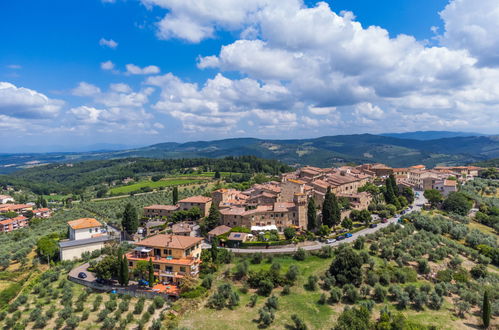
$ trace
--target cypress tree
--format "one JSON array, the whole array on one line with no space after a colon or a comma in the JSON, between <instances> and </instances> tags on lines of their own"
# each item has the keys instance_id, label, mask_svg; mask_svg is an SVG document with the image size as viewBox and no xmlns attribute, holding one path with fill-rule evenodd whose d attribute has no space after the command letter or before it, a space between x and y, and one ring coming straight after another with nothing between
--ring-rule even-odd
<instances>
[{"instance_id":1,"label":"cypress tree","mask_svg":"<svg viewBox=\"0 0 499 330\"><path fill-rule=\"evenodd\" d=\"M123 255L122 264L121 262L122 268L122 272L123 284L121 285L128 286L129 281L129 277L128 260L126 256L127 255Z\"/></svg>"},{"instance_id":2,"label":"cypress tree","mask_svg":"<svg viewBox=\"0 0 499 330\"><path fill-rule=\"evenodd\" d=\"M390 174L389 179L393 191L395 196L399 196L399 192L395 177L394 176L393 174Z\"/></svg>"},{"instance_id":3,"label":"cypress tree","mask_svg":"<svg viewBox=\"0 0 499 330\"><path fill-rule=\"evenodd\" d=\"M178 200L178 187L174 186L176 187L173 187L172 194L172 204L175 205L177 204Z\"/></svg>"},{"instance_id":4,"label":"cypress tree","mask_svg":"<svg viewBox=\"0 0 499 330\"><path fill-rule=\"evenodd\" d=\"M148 275L149 287L152 287L154 282L154 269L151 257L149 260L148 267Z\"/></svg>"},{"instance_id":5,"label":"cypress tree","mask_svg":"<svg viewBox=\"0 0 499 330\"><path fill-rule=\"evenodd\" d=\"M121 252L120 250L118 257L117 257L119 262L118 273L118 280L119 284L123 286L124 285L124 281L123 274L124 276L123 267L123 257Z\"/></svg>"},{"instance_id":6,"label":"cypress tree","mask_svg":"<svg viewBox=\"0 0 499 330\"><path fill-rule=\"evenodd\" d=\"M322 223L323 225L327 225L328 227L332 227L333 223L333 196L331 192L331 189L332 188L328 187L325 195L324 200L322 207Z\"/></svg>"},{"instance_id":7,"label":"cypress tree","mask_svg":"<svg viewBox=\"0 0 499 330\"><path fill-rule=\"evenodd\" d=\"M122 225L124 230L129 234L133 234L137 231L138 227L139 224L137 211L135 207L130 203L128 203L125 207L124 214L123 212Z\"/></svg>"},{"instance_id":8,"label":"cypress tree","mask_svg":"<svg viewBox=\"0 0 499 330\"><path fill-rule=\"evenodd\" d=\"M315 204L314 198L310 198L308 202L307 209L307 220L308 220L307 224L307 228L309 231L313 231L316 229L317 225L317 212Z\"/></svg>"},{"instance_id":9,"label":"cypress tree","mask_svg":"<svg viewBox=\"0 0 499 330\"><path fill-rule=\"evenodd\" d=\"M210 207L209 214L205 219L205 227L206 231L209 231L219 225L219 223L221 215L216 204L212 203Z\"/></svg>"},{"instance_id":10,"label":"cypress tree","mask_svg":"<svg viewBox=\"0 0 499 330\"><path fill-rule=\"evenodd\" d=\"M332 194L332 227L333 227L339 224L341 220L341 211L339 203L337 198L335 194Z\"/></svg>"},{"instance_id":11,"label":"cypress tree","mask_svg":"<svg viewBox=\"0 0 499 330\"><path fill-rule=\"evenodd\" d=\"M488 328L490 324L491 312L491 307L488 295L488 291L486 290L484 293L483 299L482 310L482 315L483 325L486 330Z\"/></svg>"}]
</instances>

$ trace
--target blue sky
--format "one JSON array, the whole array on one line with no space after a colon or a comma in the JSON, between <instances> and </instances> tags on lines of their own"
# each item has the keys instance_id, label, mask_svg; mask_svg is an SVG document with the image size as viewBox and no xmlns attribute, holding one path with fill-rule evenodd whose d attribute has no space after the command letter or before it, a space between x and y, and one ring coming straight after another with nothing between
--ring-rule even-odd
<instances>
[{"instance_id":1,"label":"blue sky","mask_svg":"<svg viewBox=\"0 0 499 330\"><path fill-rule=\"evenodd\" d=\"M169 141L203 140L243 136L271 138L298 138L333 134L421 130L464 130L497 133L499 96L497 89L499 58L499 4L492 0L485 0L478 8L473 0L398 0L362 1L340 0L317 3L312 1L284 0L278 4L269 0L235 0L231 3L219 0L65 1L37 1L17 0L0 2L0 137L9 140L8 146L0 146L0 151L35 149L41 145L74 146L102 143L141 145ZM13 140L12 131L19 133Z\"/></svg>"}]
</instances>

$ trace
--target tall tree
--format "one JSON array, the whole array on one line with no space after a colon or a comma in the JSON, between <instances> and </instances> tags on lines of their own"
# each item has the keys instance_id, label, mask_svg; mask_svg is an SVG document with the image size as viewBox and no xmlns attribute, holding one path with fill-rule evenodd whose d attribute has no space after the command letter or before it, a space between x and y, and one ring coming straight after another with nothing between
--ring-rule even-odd
<instances>
[{"instance_id":1,"label":"tall tree","mask_svg":"<svg viewBox=\"0 0 499 330\"><path fill-rule=\"evenodd\" d=\"M388 179L392 187L393 191L395 195L395 196L399 196L399 192L395 177L394 176L393 174L390 174Z\"/></svg>"},{"instance_id":2,"label":"tall tree","mask_svg":"<svg viewBox=\"0 0 499 330\"><path fill-rule=\"evenodd\" d=\"M324 200L322 207L322 224L332 227L333 225L333 195L330 187L328 187L325 195Z\"/></svg>"},{"instance_id":3,"label":"tall tree","mask_svg":"<svg viewBox=\"0 0 499 330\"><path fill-rule=\"evenodd\" d=\"M136 209L131 203L127 203L125 207L125 209L123 213L122 224L123 228L127 233L131 235L135 233L137 231L139 223L138 218L137 210Z\"/></svg>"},{"instance_id":4,"label":"tall tree","mask_svg":"<svg viewBox=\"0 0 499 330\"><path fill-rule=\"evenodd\" d=\"M313 231L316 229L317 225L317 211L314 198L312 197L308 199L307 212L307 220L308 220L307 224L307 228L309 231Z\"/></svg>"},{"instance_id":5,"label":"tall tree","mask_svg":"<svg viewBox=\"0 0 499 330\"><path fill-rule=\"evenodd\" d=\"M221 177L221 175L219 171L216 171L214 175L214 179L220 179Z\"/></svg>"},{"instance_id":6,"label":"tall tree","mask_svg":"<svg viewBox=\"0 0 499 330\"><path fill-rule=\"evenodd\" d=\"M385 201L389 204L395 205L398 210L400 208L400 204L397 199L395 193L393 189L393 186L390 179L389 178L385 180Z\"/></svg>"},{"instance_id":7,"label":"tall tree","mask_svg":"<svg viewBox=\"0 0 499 330\"><path fill-rule=\"evenodd\" d=\"M149 287L152 287L154 283L154 267L152 261L152 260L150 257L148 264L148 275Z\"/></svg>"},{"instance_id":8,"label":"tall tree","mask_svg":"<svg viewBox=\"0 0 499 330\"><path fill-rule=\"evenodd\" d=\"M121 273L122 271L123 284L121 285L128 286L129 281L129 277L128 260L126 256L127 255L123 255L122 262L122 268Z\"/></svg>"},{"instance_id":9,"label":"tall tree","mask_svg":"<svg viewBox=\"0 0 499 330\"><path fill-rule=\"evenodd\" d=\"M177 204L178 200L178 187L174 186L176 187L173 187L172 194L172 204L175 205Z\"/></svg>"},{"instance_id":10,"label":"tall tree","mask_svg":"<svg viewBox=\"0 0 499 330\"><path fill-rule=\"evenodd\" d=\"M490 324L491 312L491 306L487 290L485 290L483 298L482 311L482 319L484 328L486 329L488 328Z\"/></svg>"},{"instance_id":11,"label":"tall tree","mask_svg":"<svg viewBox=\"0 0 499 330\"><path fill-rule=\"evenodd\" d=\"M341 208L338 199L334 193L332 195L332 203L333 207L332 216L332 226L334 227L339 224L340 224L341 218Z\"/></svg>"},{"instance_id":12,"label":"tall tree","mask_svg":"<svg viewBox=\"0 0 499 330\"><path fill-rule=\"evenodd\" d=\"M211 230L219 225L220 218L221 216L220 212L216 203L212 203L210 207L209 214L205 219L205 227L206 231L210 231Z\"/></svg>"}]
</instances>

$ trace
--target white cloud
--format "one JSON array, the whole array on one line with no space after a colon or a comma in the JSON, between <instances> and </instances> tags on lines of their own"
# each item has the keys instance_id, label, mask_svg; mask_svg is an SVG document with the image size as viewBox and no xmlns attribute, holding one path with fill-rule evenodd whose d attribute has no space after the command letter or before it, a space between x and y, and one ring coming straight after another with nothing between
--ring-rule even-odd
<instances>
[{"instance_id":1,"label":"white cloud","mask_svg":"<svg viewBox=\"0 0 499 330\"><path fill-rule=\"evenodd\" d=\"M142 68L136 65L132 64L127 64L126 67L126 72L127 74L136 75L141 75L158 74L160 71L159 67L152 65L147 66Z\"/></svg>"},{"instance_id":2,"label":"white cloud","mask_svg":"<svg viewBox=\"0 0 499 330\"><path fill-rule=\"evenodd\" d=\"M111 61L105 61L100 64L101 69L104 70L113 70L115 68L115 64Z\"/></svg>"},{"instance_id":3,"label":"white cloud","mask_svg":"<svg viewBox=\"0 0 499 330\"><path fill-rule=\"evenodd\" d=\"M440 39L443 45L455 49L463 49L467 50L474 56L479 59L481 65L486 66L499 66L499 3L495 0L451 0L450 2L440 14L445 24L445 30Z\"/></svg>"},{"instance_id":4,"label":"white cloud","mask_svg":"<svg viewBox=\"0 0 499 330\"><path fill-rule=\"evenodd\" d=\"M10 69L17 70L22 69L22 66L17 64L12 64L5 66Z\"/></svg>"},{"instance_id":5,"label":"white cloud","mask_svg":"<svg viewBox=\"0 0 499 330\"><path fill-rule=\"evenodd\" d=\"M115 92L125 93L129 93L132 92L132 88L128 85L124 83L115 83L110 85L110 89Z\"/></svg>"},{"instance_id":6,"label":"white cloud","mask_svg":"<svg viewBox=\"0 0 499 330\"><path fill-rule=\"evenodd\" d=\"M6 82L0 82L0 114L16 118L30 118L34 119L49 118L53 117L58 114L58 113L64 103L62 100L51 99L45 95L34 90L22 87L18 87L13 84Z\"/></svg>"},{"instance_id":7,"label":"white cloud","mask_svg":"<svg viewBox=\"0 0 499 330\"><path fill-rule=\"evenodd\" d=\"M319 107L309 106L308 110L312 113L316 115L328 115L337 110L337 108L335 107Z\"/></svg>"},{"instance_id":8,"label":"white cloud","mask_svg":"<svg viewBox=\"0 0 499 330\"><path fill-rule=\"evenodd\" d=\"M100 88L96 86L86 82L80 82L76 88L72 89L72 94L76 96L80 96L85 97L90 96L94 96L101 93L101 92Z\"/></svg>"},{"instance_id":9,"label":"white cloud","mask_svg":"<svg viewBox=\"0 0 499 330\"><path fill-rule=\"evenodd\" d=\"M111 39L109 39L101 38L99 41L99 45L103 46L104 47L108 47L114 49L118 46L118 43L115 41Z\"/></svg>"},{"instance_id":10,"label":"white cloud","mask_svg":"<svg viewBox=\"0 0 499 330\"><path fill-rule=\"evenodd\" d=\"M358 104L355 107L355 114L360 117L366 117L369 119L380 119L383 117L384 113L382 109L377 106L367 102L362 103Z\"/></svg>"}]
</instances>

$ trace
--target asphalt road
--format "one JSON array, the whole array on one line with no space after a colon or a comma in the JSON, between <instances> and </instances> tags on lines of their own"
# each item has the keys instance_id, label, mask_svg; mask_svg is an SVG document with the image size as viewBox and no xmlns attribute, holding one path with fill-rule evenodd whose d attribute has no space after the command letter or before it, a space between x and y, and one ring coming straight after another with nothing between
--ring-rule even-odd
<instances>
[{"instance_id":1,"label":"asphalt road","mask_svg":"<svg viewBox=\"0 0 499 330\"><path fill-rule=\"evenodd\" d=\"M379 223L377 227L373 228L368 228L361 230L353 235L349 238L329 244L323 243L317 241L315 245L306 246L300 247L307 251L311 251L318 250L322 247L327 245L333 247L343 243L350 243L354 241L359 237L374 233L382 228L386 227L391 224L397 222L400 217L393 217L389 219L387 223ZM260 252L264 254L266 253L275 254L287 254L294 253L299 247L296 246L292 247L271 248L267 249L238 249L234 248L228 249L237 254L249 254L256 253ZM418 191L418 196L416 196L413 204L413 208L406 213L420 211L423 207L418 205L424 205L426 202L422 191Z\"/></svg>"}]
</instances>

